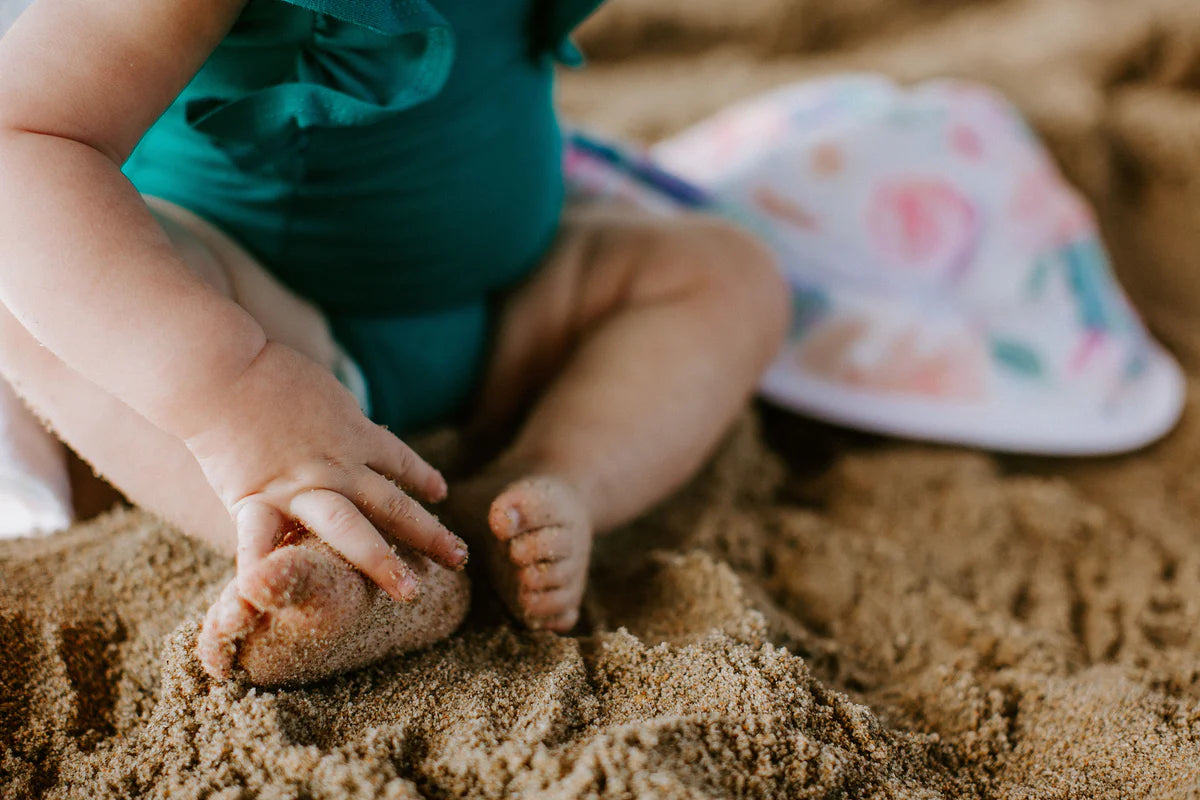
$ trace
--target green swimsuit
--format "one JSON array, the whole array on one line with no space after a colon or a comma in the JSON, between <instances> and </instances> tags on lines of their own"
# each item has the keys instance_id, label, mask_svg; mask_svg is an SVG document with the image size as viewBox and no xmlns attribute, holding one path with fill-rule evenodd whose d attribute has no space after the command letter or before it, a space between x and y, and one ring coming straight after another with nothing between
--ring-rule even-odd
<instances>
[{"instance_id":1,"label":"green swimsuit","mask_svg":"<svg viewBox=\"0 0 1200 800\"><path fill-rule=\"evenodd\" d=\"M145 136L124 169L141 192L162 197L204 216L242 244L285 284L326 311L336 336L366 374L373 417L399 432L451 419L467 402L484 364L495 296L528 274L544 256L556 232L563 201L560 133L551 98L553 61L577 58L566 36L602 0L251 0L236 25L173 105Z\"/></svg>"}]
</instances>

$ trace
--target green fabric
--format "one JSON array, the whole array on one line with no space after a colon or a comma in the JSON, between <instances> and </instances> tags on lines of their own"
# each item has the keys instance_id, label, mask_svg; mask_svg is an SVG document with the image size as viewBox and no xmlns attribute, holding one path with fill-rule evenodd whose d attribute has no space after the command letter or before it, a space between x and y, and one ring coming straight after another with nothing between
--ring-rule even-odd
<instances>
[{"instance_id":1,"label":"green fabric","mask_svg":"<svg viewBox=\"0 0 1200 800\"><path fill-rule=\"evenodd\" d=\"M489 309L485 302L425 313L385 317L335 317L330 321L334 336L355 359L367 380L369 404L373 418L399 433L435 423L452 420L475 388L476 381L486 365L488 335L491 323Z\"/></svg>"},{"instance_id":2,"label":"green fabric","mask_svg":"<svg viewBox=\"0 0 1200 800\"><path fill-rule=\"evenodd\" d=\"M323 308L368 377L378 420L399 431L442 420L462 406L472 390L485 353L494 296L527 275L543 257L555 234L563 201L560 133L552 105L553 59L576 60L567 34L600 0L251 0L234 27L182 94L147 134L124 168L140 191L176 202L207 218L243 244L285 284ZM421 339L420 357L401 339Z\"/></svg>"}]
</instances>

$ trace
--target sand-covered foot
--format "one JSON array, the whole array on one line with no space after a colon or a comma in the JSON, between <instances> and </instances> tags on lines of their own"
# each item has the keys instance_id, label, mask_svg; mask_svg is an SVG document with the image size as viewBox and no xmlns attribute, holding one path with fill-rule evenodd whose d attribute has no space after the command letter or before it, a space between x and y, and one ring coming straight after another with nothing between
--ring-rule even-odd
<instances>
[{"instance_id":1,"label":"sand-covered foot","mask_svg":"<svg viewBox=\"0 0 1200 800\"><path fill-rule=\"evenodd\" d=\"M465 616L469 603L469 585L465 575L441 567L418 555L406 559L419 581L419 595L407 604L395 601L313 536L304 538L297 544L280 547L256 567L231 581L207 614L197 645L197 654L206 671L215 678L228 680L239 666L254 685L296 684L316 680L369 664L389 654L425 646L450 634Z\"/></svg>"},{"instance_id":2,"label":"sand-covered foot","mask_svg":"<svg viewBox=\"0 0 1200 800\"><path fill-rule=\"evenodd\" d=\"M560 478L542 475L512 479L479 477L451 490L450 497L454 518L474 549L482 549L498 593L514 616L530 628L566 632L576 624L586 582L592 542L592 524L586 509L576 490Z\"/></svg>"}]
</instances>

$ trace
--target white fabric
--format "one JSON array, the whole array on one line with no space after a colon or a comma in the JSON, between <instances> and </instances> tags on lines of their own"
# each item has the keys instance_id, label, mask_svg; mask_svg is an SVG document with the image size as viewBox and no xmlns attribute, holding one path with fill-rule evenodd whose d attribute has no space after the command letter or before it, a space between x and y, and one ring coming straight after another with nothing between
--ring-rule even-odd
<instances>
[{"instance_id":1,"label":"white fabric","mask_svg":"<svg viewBox=\"0 0 1200 800\"><path fill-rule=\"evenodd\" d=\"M364 373L359 365L340 344L334 341L335 359L332 369L334 375L354 396L360 408L365 416L370 417L372 410L368 385Z\"/></svg>"},{"instance_id":2,"label":"white fabric","mask_svg":"<svg viewBox=\"0 0 1200 800\"><path fill-rule=\"evenodd\" d=\"M60 530L71 524L73 513L65 449L17 397L8 384L0 380L0 538L12 538Z\"/></svg>"}]
</instances>

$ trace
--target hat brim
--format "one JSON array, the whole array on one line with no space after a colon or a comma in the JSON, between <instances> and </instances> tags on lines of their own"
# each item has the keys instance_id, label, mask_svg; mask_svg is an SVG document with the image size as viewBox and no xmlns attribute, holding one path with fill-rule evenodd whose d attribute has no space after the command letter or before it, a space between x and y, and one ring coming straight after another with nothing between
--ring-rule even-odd
<instances>
[{"instance_id":1,"label":"hat brim","mask_svg":"<svg viewBox=\"0 0 1200 800\"><path fill-rule=\"evenodd\" d=\"M767 372L760 387L762 396L770 402L829 423L886 435L943 443L964 444L997 451L1054 456L1093 456L1114 454L1143 448L1171 430L1180 418L1184 406L1185 377L1174 359L1155 343L1140 375L1124 387L1120 401L1107 408L1099 404L1089 408L1080 407L1079 395L1057 393L1043 386L1011 391L976 402L919 397L879 391L866 391L835 383L800 368L793 359L781 355Z\"/></svg>"}]
</instances>

